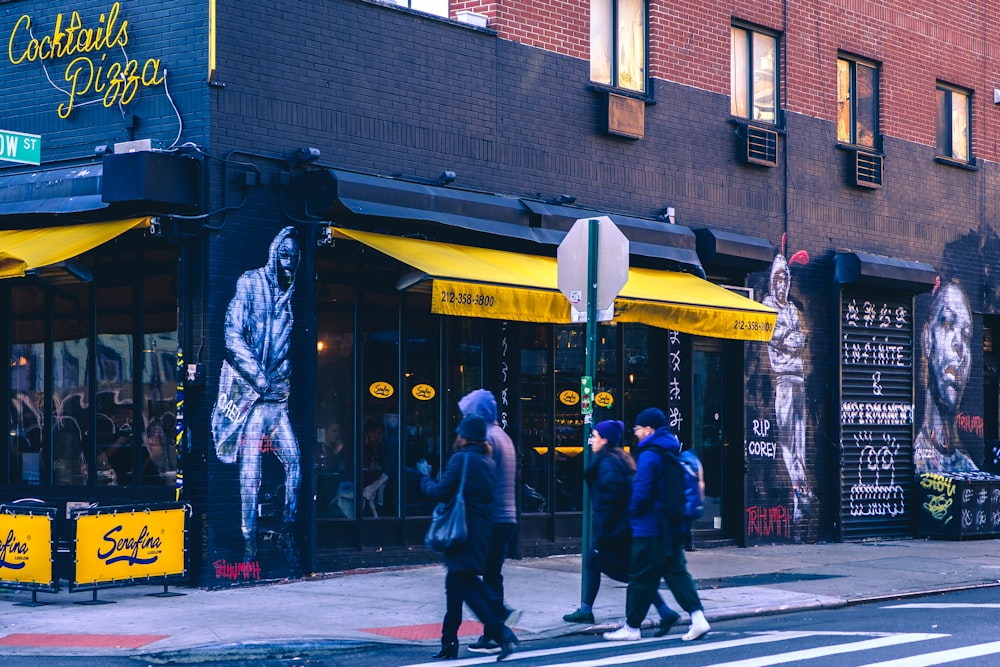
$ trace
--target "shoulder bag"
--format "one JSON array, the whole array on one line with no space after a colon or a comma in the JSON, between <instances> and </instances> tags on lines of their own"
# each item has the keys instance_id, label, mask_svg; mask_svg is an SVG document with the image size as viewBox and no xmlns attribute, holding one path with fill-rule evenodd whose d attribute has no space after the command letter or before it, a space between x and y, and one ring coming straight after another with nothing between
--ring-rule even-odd
<instances>
[{"instance_id":1,"label":"shoulder bag","mask_svg":"<svg viewBox=\"0 0 1000 667\"><path fill-rule=\"evenodd\" d=\"M464 543L467 538L467 531L464 490L469 453L464 453L461 477L457 494L448 501L438 503L432 514L432 521L425 537L425 546L429 549L436 551L443 552Z\"/></svg>"}]
</instances>

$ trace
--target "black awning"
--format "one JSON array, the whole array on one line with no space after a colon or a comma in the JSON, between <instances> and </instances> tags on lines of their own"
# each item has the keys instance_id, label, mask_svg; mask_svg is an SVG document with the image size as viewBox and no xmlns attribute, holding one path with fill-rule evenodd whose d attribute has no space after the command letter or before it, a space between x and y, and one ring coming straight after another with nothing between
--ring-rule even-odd
<instances>
[{"instance_id":1,"label":"black awning","mask_svg":"<svg viewBox=\"0 0 1000 667\"><path fill-rule=\"evenodd\" d=\"M751 272L762 270L771 265L775 255L775 250L767 240L757 237L706 228L694 230L697 240L697 251L702 263Z\"/></svg>"},{"instance_id":2,"label":"black awning","mask_svg":"<svg viewBox=\"0 0 1000 667\"><path fill-rule=\"evenodd\" d=\"M102 201L102 186L103 166L101 162L76 167L25 172L0 177L0 216L77 213L102 209L108 205Z\"/></svg>"},{"instance_id":3,"label":"black awning","mask_svg":"<svg viewBox=\"0 0 1000 667\"><path fill-rule=\"evenodd\" d=\"M696 237L689 228L656 220L613 214L532 200L522 199L523 204L532 212L533 224L545 229L568 232L577 219L604 216L610 217L628 239L631 255L668 260L677 265L680 270L705 278L705 273L698 256Z\"/></svg>"},{"instance_id":4,"label":"black awning","mask_svg":"<svg viewBox=\"0 0 1000 667\"><path fill-rule=\"evenodd\" d=\"M939 273L931 266L920 262L898 259L864 252L844 250L837 252L834 256L836 281L842 285L867 285L918 293L929 291L934 285Z\"/></svg>"},{"instance_id":5,"label":"black awning","mask_svg":"<svg viewBox=\"0 0 1000 667\"><path fill-rule=\"evenodd\" d=\"M306 196L310 213L339 220L359 216L370 220L364 227L370 228L372 219L380 221L395 232L413 231L412 220L448 226L451 230L464 230L558 246L564 234L532 228L528 212L517 198L407 181L340 170L329 169L309 172L305 174ZM453 240L454 232L445 237Z\"/></svg>"}]
</instances>

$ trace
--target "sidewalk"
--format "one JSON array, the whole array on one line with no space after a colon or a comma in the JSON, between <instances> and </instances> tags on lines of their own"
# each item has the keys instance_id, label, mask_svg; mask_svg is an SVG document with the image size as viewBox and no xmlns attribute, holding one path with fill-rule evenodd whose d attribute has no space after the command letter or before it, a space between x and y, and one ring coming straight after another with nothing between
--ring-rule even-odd
<instances>
[{"instance_id":1,"label":"sidewalk","mask_svg":"<svg viewBox=\"0 0 1000 667\"><path fill-rule=\"evenodd\" d=\"M319 576L306 581L215 591L172 587L184 596L158 598L147 595L162 591L162 586L139 586L99 591L97 598L116 604L80 605L92 598L91 592L38 594L38 601L53 603L35 608L13 604L31 601L31 593L6 591L0 594L0 652L7 655L56 655L175 656L180 654L246 656L269 654L272 647L293 646L300 650L389 642L438 643L444 604L444 567L432 565ZM732 618L824 607L835 607L867 600L910 596L929 592L998 585L1000 574L1000 540L952 541L902 540L881 542L777 546L699 550L688 554L689 566L699 586L708 619L716 624ZM563 622L561 617L578 606L581 561L579 555L508 561L504 571L508 603L524 611L516 629L522 641L597 630ZM605 579L594 610L598 625L612 627L620 623L624 613L625 585ZM464 622L462 634L470 639L479 634L478 623Z\"/></svg>"}]
</instances>

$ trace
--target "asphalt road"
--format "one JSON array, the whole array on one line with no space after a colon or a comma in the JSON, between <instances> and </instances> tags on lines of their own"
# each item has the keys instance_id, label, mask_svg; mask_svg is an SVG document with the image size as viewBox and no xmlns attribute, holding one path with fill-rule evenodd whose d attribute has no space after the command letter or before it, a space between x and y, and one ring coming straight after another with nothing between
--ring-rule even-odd
<instances>
[{"instance_id":1,"label":"asphalt road","mask_svg":"<svg viewBox=\"0 0 1000 667\"><path fill-rule=\"evenodd\" d=\"M680 641L680 631L658 640L648 635L641 642L609 643L594 635L579 635L526 643L504 663L519 666L600 667L620 665L650 667L667 663L674 667L756 667L792 664L813 667L913 667L942 664L991 667L1000 663L1000 597L995 589L982 589L894 601L883 601L836 609L753 617L716 623L706 639L688 644ZM207 663L220 667L367 667L496 664L494 657L473 655L463 648L458 661L431 661L434 646L387 644L375 647L337 650L274 646L240 659ZM3 667L135 667L139 665L183 664L158 658L48 657L4 657Z\"/></svg>"}]
</instances>

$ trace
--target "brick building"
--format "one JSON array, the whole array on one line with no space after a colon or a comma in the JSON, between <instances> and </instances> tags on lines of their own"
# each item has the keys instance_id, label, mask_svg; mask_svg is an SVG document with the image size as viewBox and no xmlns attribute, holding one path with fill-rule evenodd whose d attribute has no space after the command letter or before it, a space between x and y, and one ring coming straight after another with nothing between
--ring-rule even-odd
<instances>
[{"instance_id":1,"label":"brick building","mask_svg":"<svg viewBox=\"0 0 1000 667\"><path fill-rule=\"evenodd\" d=\"M519 448L520 553L550 553L580 549L585 423L579 408L585 326L570 323L568 304L552 285L556 248L576 219L609 216L630 241L631 290L618 299L614 324L599 325L594 419L631 419L648 404L663 406L680 438L705 461L708 511L695 527L696 546L912 536L949 526L980 534L1000 530L1000 495L987 473L997 466L997 361L991 346L998 310L996 207L996 20L987 4L734 2L376 2L364 0L253 2L8 0L0 5L8 52L2 63L0 179L1 303L10 316L0 335L12 369L0 381L10 433L0 458L0 499L121 504L181 499L191 504L189 560L195 583L208 586L434 558L421 544L431 508L404 473L423 457L439 470L449 452L461 395L482 386L497 395L501 420ZM987 491L979 508L939 490L974 482ZM40 140L39 165L18 142Z\"/></svg>"}]
</instances>

